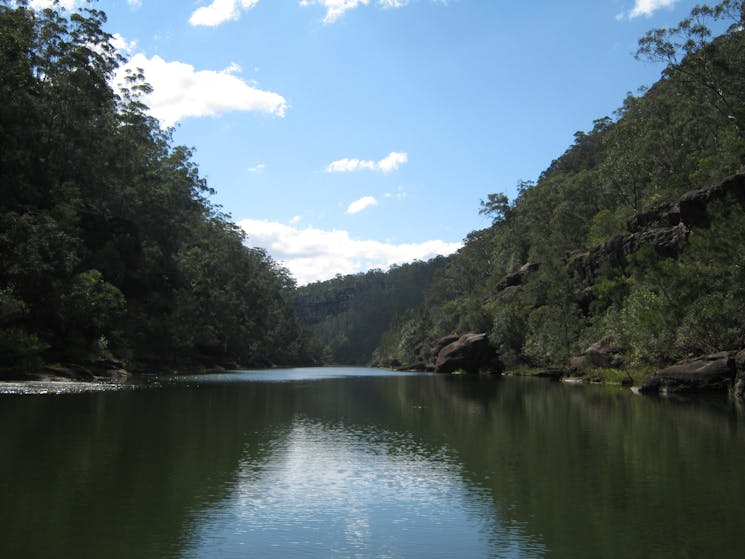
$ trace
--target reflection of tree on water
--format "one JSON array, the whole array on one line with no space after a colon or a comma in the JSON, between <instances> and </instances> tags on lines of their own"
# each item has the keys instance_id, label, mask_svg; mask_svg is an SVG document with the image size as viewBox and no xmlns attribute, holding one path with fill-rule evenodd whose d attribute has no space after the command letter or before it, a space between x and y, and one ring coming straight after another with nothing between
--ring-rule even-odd
<instances>
[{"instance_id":1,"label":"reflection of tree on water","mask_svg":"<svg viewBox=\"0 0 745 559\"><path fill-rule=\"evenodd\" d=\"M5 533L22 537L0 539L2 557L94 556L121 557L182 557L199 550L237 518L254 530L273 500L278 515L288 503L333 525L339 550L396 544L380 539L395 530L396 514L384 513L377 503L448 503L449 511L441 520L443 538L455 529L456 519L477 530L492 555L515 556L541 556L548 548L554 556L635 557L656 545L662 555L732 556L728 541L745 522L739 500L745 491L736 466L745 462L745 431L733 408L713 403L680 403L635 397L624 391L568 386L531 379L422 376L324 380L315 382L205 384L198 390L177 386L157 391L81 395L55 398L3 398L0 414L5 433L0 443L0 507ZM309 507L300 498L300 488L310 485L321 506ZM346 501L341 496L361 487L362 493ZM345 523L324 514L337 511L345 517ZM45 537L28 538L31 528ZM407 512L410 524L419 517ZM686 531L692 521L699 529ZM413 534L423 526L410 525Z\"/></svg>"},{"instance_id":2,"label":"reflection of tree on water","mask_svg":"<svg viewBox=\"0 0 745 559\"><path fill-rule=\"evenodd\" d=\"M469 489L460 476L461 466L443 449L435 449L421 444L408 433L381 429L377 426L315 420L301 415L294 419L289 430L273 444L273 453L258 462L248 452L244 458L233 494L229 501L219 504L199 531L202 544L190 552L196 557L205 556L204 550L217 549L220 556L233 556L245 544L257 557L310 555L316 557L441 556L487 557L495 554L488 544L490 535L500 533L499 542L509 543L515 549L523 549L525 537L502 529L487 495Z\"/></svg>"}]
</instances>

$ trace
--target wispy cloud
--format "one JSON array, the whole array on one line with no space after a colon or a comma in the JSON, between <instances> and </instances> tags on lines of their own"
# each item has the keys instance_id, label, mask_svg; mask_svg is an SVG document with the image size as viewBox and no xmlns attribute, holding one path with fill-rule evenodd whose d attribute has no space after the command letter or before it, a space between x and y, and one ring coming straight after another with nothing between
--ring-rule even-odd
<instances>
[{"instance_id":1,"label":"wispy cloud","mask_svg":"<svg viewBox=\"0 0 745 559\"><path fill-rule=\"evenodd\" d=\"M404 199L408 197L408 194L403 187L399 186L395 192L388 192L384 194L384 197L390 199Z\"/></svg>"},{"instance_id":2,"label":"wispy cloud","mask_svg":"<svg viewBox=\"0 0 745 559\"><path fill-rule=\"evenodd\" d=\"M144 99L152 115L161 121L164 126L171 126L188 117L216 116L230 111L259 112L283 118L288 107L285 99L277 93L259 89L248 83L236 75L242 70L235 63L223 70L197 70L191 64L175 61L167 61L157 55L150 58L140 53L131 57L127 64L120 68L114 83L121 83L126 70L142 69L146 80L153 88L153 92Z\"/></svg>"},{"instance_id":3,"label":"wispy cloud","mask_svg":"<svg viewBox=\"0 0 745 559\"><path fill-rule=\"evenodd\" d=\"M323 7L326 11L323 21L324 24L331 24L337 21L347 12L351 10L362 6L375 5L384 9L396 9L406 7L410 2L410 0L299 0L300 6L310 6L315 5ZM436 3L444 5L447 4L447 0L431 0Z\"/></svg>"},{"instance_id":4,"label":"wispy cloud","mask_svg":"<svg viewBox=\"0 0 745 559\"><path fill-rule=\"evenodd\" d=\"M355 172L364 170L379 171L387 174L396 170L404 164L408 162L408 154L404 152L391 152L388 156L378 161L354 159L352 158L344 158L332 162L324 169L328 173L334 173Z\"/></svg>"},{"instance_id":5,"label":"wispy cloud","mask_svg":"<svg viewBox=\"0 0 745 559\"><path fill-rule=\"evenodd\" d=\"M378 4L384 8L400 8L409 4L409 0L379 0Z\"/></svg>"},{"instance_id":6,"label":"wispy cloud","mask_svg":"<svg viewBox=\"0 0 745 559\"><path fill-rule=\"evenodd\" d=\"M650 17L655 12L663 8L667 8L671 7L679 1L677 0L635 0L634 6L630 11L621 13L616 16L616 19L620 20L625 19L632 19L641 16Z\"/></svg>"},{"instance_id":7,"label":"wispy cloud","mask_svg":"<svg viewBox=\"0 0 745 559\"><path fill-rule=\"evenodd\" d=\"M31 0L29 3L29 7L39 10L49 8L54 6L54 0ZM59 0L59 6L65 9L71 10L81 4L83 0Z\"/></svg>"},{"instance_id":8,"label":"wispy cloud","mask_svg":"<svg viewBox=\"0 0 745 559\"><path fill-rule=\"evenodd\" d=\"M248 245L264 248L278 261L288 268L300 285L332 278L337 274L349 274L363 272L373 268L387 268L394 264L400 264L417 260L426 260L439 255L449 255L461 248L462 243L450 243L439 240L431 240L419 243L406 243L398 244L367 240L353 239L347 231L341 230L328 231L309 226L302 229L281 223L262 220L245 219L237 223L248 235Z\"/></svg>"},{"instance_id":9,"label":"wispy cloud","mask_svg":"<svg viewBox=\"0 0 745 559\"><path fill-rule=\"evenodd\" d=\"M124 54L129 55L136 49L137 45L137 41L129 41L124 37L118 33L114 33L110 41L111 45L117 50Z\"/></svg>"},{"instance_id":10,"label":"wispy cloud","mask_svg":"<svg viewBox=\"0 0 745 559\"><path fill-rule=\"evenodd\" d=\"M364 6L368 5L370 0L300 0L299 3L301 6L320 5L326 9L326 14L323 20L325 24L335 23L344 13L359 6Z\"/></svg>"},{"instance_id":11,"label":"wispy cloud","mask_svg":"<svg viewBox=\"0 0 745 559\"><path fill-rule=\"evenodd\" d=\"M127 0L127 2L130 6L134 8L138 8L142 6L142 1L144 0Z\"/></svg>"},{"instance_id":12,"label":"wispy cloud","mask_svg":"<svg viewBox=\"0 0 745 559\"><path fill-rule=\"evenodd\" d=\"M213 0L211 4L199 8L193 12L188 22L194 26L203 26L214 27L231 20L239 19L241 6L245 10L249 10L253 8L258 4L259 0Z\"/></svg>"},{"instance_id":13,"label":"wispy cloud","mask_svg":"<svg viewBox=\"0 0 745 559\"><path fill-rule=\"evenodd\" d=\"M353 215L359 213L368 208L378 205L378 201L372 196L365 196L349 204L347 209L347 213Z\"/></svg>"},{"instance_id":14,"label":"wispy cloud","mask_svg":"<svg viewBox=\"0 0 745 559\"><path fill-rule=\"evenodd\" d=\"M255 165L248 168L248 172L253 173L260 173L264 171L267 167L266 164L261 163L256 165Z\"/></svg>"}]
</instances>

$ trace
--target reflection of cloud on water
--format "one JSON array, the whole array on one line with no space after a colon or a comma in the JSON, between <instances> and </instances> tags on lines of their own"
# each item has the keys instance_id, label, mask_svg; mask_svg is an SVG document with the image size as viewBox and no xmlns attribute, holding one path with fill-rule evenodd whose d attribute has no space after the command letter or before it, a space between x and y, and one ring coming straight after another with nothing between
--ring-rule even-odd
<instances>
[{"instance_id":1,"label":"reflection of cloud on water","mask_svg":"<svg viewBox=\"0 0 745 559\"><path fill-rule=\"evenodd\" d=\"M525 550L541 548L532 545L518 526L501 526L489 495L482 489L468 486L461 473L461 466L446 451L422 447L410 435L355 428L340 423L330 424L298 418L290 429L272 443L268 459L260 463L246 453L230 499L206 514L195 539L194 557L201 557L204 550L219 551L215 556L228 557L249 553L258 557L282 556L327 557L531 557Z\"/></svg>"}]
</instances>

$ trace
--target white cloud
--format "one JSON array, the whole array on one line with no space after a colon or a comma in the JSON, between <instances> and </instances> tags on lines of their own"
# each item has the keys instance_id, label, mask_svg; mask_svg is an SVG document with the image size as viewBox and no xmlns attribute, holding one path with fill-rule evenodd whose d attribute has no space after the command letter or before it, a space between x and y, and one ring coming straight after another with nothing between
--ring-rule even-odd
<instances>
[{"instance_id":1,"label":"white cloud","mask_svg":"<svg viewBox=\"0 0 745 559\"><path fill-rule=\"evenodd\" d=\"M407 153L401 152L391 152L389 155L377 162L369 160L364 160L345 158L334 161L328 165L325 170L329 173L340 172L355 172L363 170L377 170L387 174L398 169L402 165L409 161Z\"/></svg>"},{"instance_id":2,"label":"white cloud","mask_svg":"<svg viewBox=\"0 0 745 559\"><path fill-rule=\"evenodd\" d=\"M370 4L372 0L299 0L299 5L304 6L319 5L326 9L326 14L323 20L324 24L330 24L335 22L343 16L348 11L361 6L366 6ZM376 4L380 7L386 9L390 9L401 8L409 4L410 0L377 0ZM444 4L446 0L432 0L437 3Z\"/></svg>"},{"instance_id":3,"label":"white cloud","mask_svg":"<svg viewBox=\"0 0 745 559\"><path fill-rule=\"evenodd\" d=\"M679 0L635 0L635 4L632 10L631 10L626 14L619 14L616 19L623 19L625 17L632 19L643 15L649 17L656 11L662 8L671 7Z\"/></svg>"},{"instance_id":4,"label":"white cloud","mask_svg":"<svg viewBox=\"0 0 745 559\"><path fill-rule=\"evenodd\" d=\"M419 243L395 244L369 240L352 239L347 231L340 230L326 231L309 226L303 229L276 222L246 219L237 223L248 235L248 245L266 249L272 257L284 265L301 285L332 278L339 273L343 275L363 272L373 268L387 268L394 264L401 264L417 260L426 260L439 255L449 255L461 248L462 243L449 243L439 240L432 240Z\"/></svg>"},{"instance_id":5,"label":"white cloud","mask_svg":"<svg viewBox=\"0 0 745 559\"><path fill-rule=\"evenodd\" d=\"M390 199L403 199L407 198L408 194L403 187L399 187L395 192L388 192L384 194L384 197Z\"/></svg>"},{"instance_id":6,"label":"white cloud","mask_svg":"<svg viewBox=\"0 0 745 559\"><path fill-rule=\"evenodd\" d=\"M369 4L369 0L300 0L300 6L319 5L326 9L326 14L323 20L324 23L328 24L333 23L339 19L344 13L359 6L365 6Z\"/></svg>"},{"instance_id":7,"label":"white cloud","mask_svg":"<svg viewBox=\"0 0 745 559\"><path fill-rule=\"evenodd\" d=\"M39 10L49 8L54 6L54 0L30 0L29 7ZM59 6L65 9L71 10L81 3L81 0L59 0Z\"/></svg>"},{"instance_id":8,"label":"white cloud","mask_svg":"<svg viewBox=\"0 0 745 559\"><path fill-rule=\"evenodd\" d=\"M138 8L142 6L142 0L127 0L128 4L132 7L134 8Z\"/></svg>"},{"instance_id":9,"label":"white cloud","mask_svg":"<svg viewBox=\"0 0 745 559\"><path fill-rule=\"evenodd\" d=\"M250 85L234 74L240 72L240 67L234 63L222 71L197 70L191 65L177 61L169 62L158 56L150 58L141 53L135 55L120 69L114 83L122 83L126 69L135 70L139 67L143 70L146 80L153 88L153 92L143 100L150 108L150 113L165 126L171 126L187 117L215 116L225 112L236 111L261 112L284 118L287 107L287 101L279 94L259 89Z\"/></svg>"},{"instance_id":10,"label":"white cloud","mask_svg":"<svg viewBox=\"0 0 745 559\"><path fill-rule=\"evenodd\" d=\"M373 170L377 167L375 161L365 161L357 159L351 159L346 158L334 161L328 165L325 170L329 173L338 172L354 172L365 169L369 170Z\"/></svg>"},{"instance_id":11,"label":"white cloud","mask_svg":"<svg viewBox=\"0 0 745 559\"><path fill-rule=\"evenodd\" d=\"M215 27L227 21L238 19L240 14L239 5L246 10L250 10L258 4L259 0L213 0L210 5L201 7L194 11L189 19L189 23L194 26L204 26Z\"/></svg>"},{"instance_id":12,"label":"white cloud","mask_svg":"<svg viewBox=\"0 0 745 559\"><path fill-rule=\"evenodd\" d=\"M258 173L262 172L267 168L266 164L261 163L259 164L258 164L248 168L248 171L252 173Z\"/></svg>"},{"instance_id":13,"label":"white cloud","mask_svg":"<svg viewBox=\"0 0 745 559\"><path fill-rule=\"evenodd\" d=\"M374 197L370 196L365 196L353 202L348 206L347 211L348 214L356 214L370 207L378 205L378 201Z\"/></svg>"},{"instance_id":14,"label":"white cloud","mask_svg":"<svg viewBox=\"0 0 745 559\"><path fill-rule=\"evenodd\" d=\"M114 33L110 41L111 45L116 49L122 53L126 54L130 54L133 52L137 45L136 41L127 41L125 37L124 37L118 33Z\"/></svg>"},{"instance_id":15,"label":"white cloud","mask_svg":"<svg viewBox=\"0 0 745 559\"><path fill-rule=\"evenodd\" d=\"M384 8L400 8L406 6L409 2L409 0L379 0L378 4Z\"/></svg>"},{"instance_id":16,"label":"white cloud","mask_svg":"<svg viewBox=\"0 0 745 559\"><path fill-rule=\"evenodd\" d=\"M377 167L385 173L389 173L398 169L402 165L408 162L408 157L407 153L399 152L393 152L377 163Z\"/></svg>"}]
</instances>

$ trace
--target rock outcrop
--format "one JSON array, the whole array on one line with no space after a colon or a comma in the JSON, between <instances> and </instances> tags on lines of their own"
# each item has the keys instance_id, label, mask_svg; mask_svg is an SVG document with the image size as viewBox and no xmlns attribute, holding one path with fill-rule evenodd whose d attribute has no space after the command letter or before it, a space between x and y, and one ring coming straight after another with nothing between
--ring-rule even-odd
<instances>
[{"instance_id":1,"label":"rock outcrop","mask_svg":"<svg viewBox=\"0 0 745 559\"><path fill-rule=\"evenodd\" d=\"M485 333L476 334L472 333L464 335L442 347L437 354L435 366L435 372L444 373L450 373L460 370L470 373L477 373L481 371L501 372L502 366L497 352L491 345Z\"/></svg>"},{"instance_id":2,"label":"rock outcrop","mask_svg":"<svg viewBox=\"0 0 745 559\"><path fill-rule=\"evenodd\" d=\"M689 191L682 195L676 202L636 216L629 226L630 234L616 236L581 253L570 253L567 259L568 273L586 286L591 285L603 265L623 270L628 264L630 256L644 246L651 247L659 257L675 257L683 246L692 227L709 227L708 207L711 203L729 198L745 208L745 174L738 174L725 180L720 184L710 188Z\"/></svg>"},{"instance_id":3,"label":"rock outcrop","mask_svg":"<svg viewBox=\"0 0 745 559\"><path fill-rule=\"evenodd\" d=\"M730 197L734 201L745 207L745 174L739 174L728 178L718 185L709 188L693 190L684 193L675 203L647 212L638 215L631 224L631 229L635 231L652 227L670 227L682 223L688 226L698 226L707 227L709 223L708 207L710 203Z\"/></svg>"},{"instance_id":4,"label":"rock outcrop","mask_svg":"<svg viewBox=\"0 0 745 559\"><path fill-rule=\"evenodd\" d=\"M639 388L640 393L661 393L665 394L681 392L697 392L714 391L725 392L730 389L735 381L736 373L735 357L733 352L722 352L704 356L681 362L656 372L645 379Z\"/></svg>"},{"instance_id":5,"label":"rock outcrop","mask_svg":"<svg viewBox=\"0 0 745 559\"><path fill-rule=\"evenodd\" d=\"M540 266L538 263L526 263L517 271L507 275L504 280L497 284L496 291L498 294L506 290L510 290L512 288L516 288L523 285L528 275L533 272L538 270Z\"/></svg>"},{"instance_id":6,"label":"rock outcrop","mask_svg":"<svg viewBox=\"0 0 745 559\"><path fill-rule=\"evenodd\" d=\"M654 228L639 232L621 236L615 236L601 244L593 246L587 253L577 253L570 255L567 264L569 274L585 285L591 285L603 265L618 269L624 269L628 266L631 255L645 246L651 246L657 255L661 257L672 257L678 254L689 234L689 229L685 224L681 223L674 226Z\"/></svg>"},{"instance_id":7,"label":"rock outcrop","mask_svg":"<svg viewBox=\"0 0 745 559\"><path fill-rule=\"evenodd\" d=\"M583 355L572 357L569 361L569 371L580 372L593 367L598 368L621 367L623 359L622 351L612 336L606 336L591 345L584 351Z\"/></svg>"},{"instance_id":8,"label":"rock outcrop","mask_svg":"<svg viewBox=\"0 0 745 559\"><path fill-rule=\"evenodd\" d=\"M745 350L740 350L735 356L735 364L737 372L734 388L734 395L740 399L745 399Z\"/></svg>"},{"instance_id":9,"label":"rock outcrop","mask_svg":"<svg viewBox=\"0 0 745 559\"><path fill-rule=\"evenodd\" d=\"M621 349L612 336L606 336L594 343L585 350L585 355L592 366L605 368L610 367L615 367L620 365L621 355Z\"/></svg>"}]
</instances>

